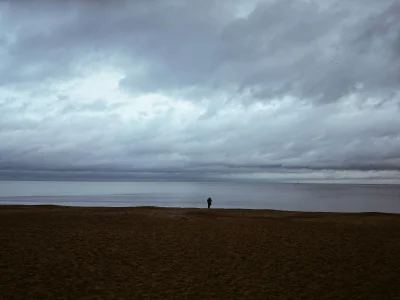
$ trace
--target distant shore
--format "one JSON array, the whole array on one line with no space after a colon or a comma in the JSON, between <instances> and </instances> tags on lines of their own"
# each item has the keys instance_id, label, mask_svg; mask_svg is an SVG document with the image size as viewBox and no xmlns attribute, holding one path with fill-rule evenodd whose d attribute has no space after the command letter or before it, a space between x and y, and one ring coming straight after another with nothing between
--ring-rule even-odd
<instances>
[{"instance_id":1,"label":"distant shore","mask_svg":"<svg viewBox=\"0 0 400 300\"><path fill-rule=\"evenodd\" d=\"M0 205L0 295L7 299L230 299L396 299L400 293L400 214L376 213L328 213L241 209L218 209L139 207L67 207L51 205L26 206L22 205Z\"/></svg>"}]
</instances>

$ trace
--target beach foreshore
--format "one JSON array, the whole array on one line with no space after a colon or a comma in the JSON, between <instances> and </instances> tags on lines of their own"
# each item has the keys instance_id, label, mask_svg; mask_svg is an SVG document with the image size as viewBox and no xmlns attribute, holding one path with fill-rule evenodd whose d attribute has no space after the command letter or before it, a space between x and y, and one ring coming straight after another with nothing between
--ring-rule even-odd
<instances>
[{"instance_id":1,"label":"beach foreshore","mask_svg":"<svg viewBox=\"0 0 400 300\"><path fill-rule=\"evenodd\" d=\"M0 299L238 299L400 299L400 215L377 213L325 213L260 210L139 207L110 208L106 207L65 207L48 205L34 206L0 205Z\"/></svg>"}]
</instances>

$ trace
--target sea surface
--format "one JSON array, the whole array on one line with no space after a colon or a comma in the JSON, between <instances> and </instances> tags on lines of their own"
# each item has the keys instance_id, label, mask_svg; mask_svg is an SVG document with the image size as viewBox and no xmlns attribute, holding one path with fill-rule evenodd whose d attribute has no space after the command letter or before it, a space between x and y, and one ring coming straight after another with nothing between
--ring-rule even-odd
<instances>
[{"instance_id":1,"label":"sea surface","mask_svg":"<svg viewBox=\"0 0 400 300\"><path fill-rule=\"evenodd\" d=\"M78 182L68 181L64 182L54 181L0 181L0 204L52 204L70 206L106 206L110 207L141 206L186 207L206 207L206 199L211 196L213 200L213 208L236 208L269 209L301 211L362 212L389 212L400 213L400 185L333 184L320 184L260 183L219 183L189 182Z\"/></svg>"}]
</instances>

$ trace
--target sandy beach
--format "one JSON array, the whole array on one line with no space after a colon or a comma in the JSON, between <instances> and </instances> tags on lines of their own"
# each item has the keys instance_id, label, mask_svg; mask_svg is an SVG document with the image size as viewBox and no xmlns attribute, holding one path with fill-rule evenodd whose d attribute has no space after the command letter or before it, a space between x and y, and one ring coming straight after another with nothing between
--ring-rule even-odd
<instances>
[{"instance_id":1,"label":"sandy beach","mask_svg":"<svg viewBox=\"0 0 400 300\"><path fill-rule=\"evenodd\" d=\"M400 215L371 213L355 214L287 212L262 210L187 209L146 207L136 208L96 208L45 206L0 206L0 299L228 299L400 299Z\"/></svg>"}]
</instances>

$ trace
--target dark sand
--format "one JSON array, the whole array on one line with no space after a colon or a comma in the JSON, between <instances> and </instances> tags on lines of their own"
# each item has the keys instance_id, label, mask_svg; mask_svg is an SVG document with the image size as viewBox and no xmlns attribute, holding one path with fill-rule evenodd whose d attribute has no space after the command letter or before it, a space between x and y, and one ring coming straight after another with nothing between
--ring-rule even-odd
<instances>
[{"instance_id":1,"label":"dark sand","mask_svg":"<svg viewBox=\"0 0 400 300\"><path fill-rule=\"evenodd\" d=\"M0 299L234 299L400 299L400 215L367 213L363 214L303 213L256 210L225 210L145 208L73 208L50 206L0 206Z\"/></svg>"}]
</instances>

